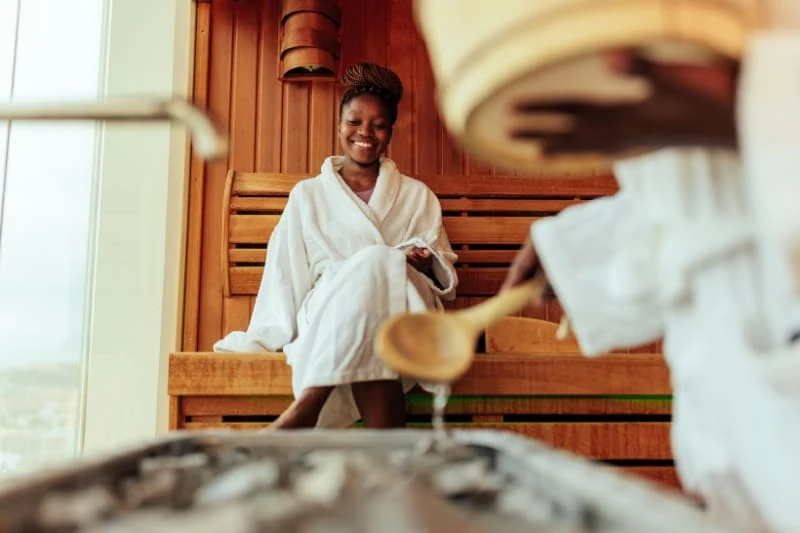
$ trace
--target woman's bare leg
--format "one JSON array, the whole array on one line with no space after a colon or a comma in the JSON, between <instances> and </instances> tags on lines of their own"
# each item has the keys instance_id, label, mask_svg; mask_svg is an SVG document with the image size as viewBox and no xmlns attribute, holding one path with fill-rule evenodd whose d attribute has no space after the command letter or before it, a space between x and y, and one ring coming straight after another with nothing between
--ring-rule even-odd
<instances>
[{"instance_id":1,"label":"woman's bare leg","mask_svg":"<svg viewBox=\"0 0 800 533\"><path fill-rule=\"evenodd\" d=\"M300 397L293 401L291 405L271 424L268 429L292 429L311 428L315 427L320 413L325 403L333 390L333 386L324 386L322 387L311 387L304 390Z\"/></svg>"},{"instance_id":2,"label":"woman's bare leg","mask_svg":"<svg viewBox=\"0 0 800 533\"><path fill-rule=\"evenodd\" d=\"M406 421L404 394L401 382L397 380L384 380L380 381L359 382L351 384L352 393L363 423L367 428L384 429L405 427Z\"/></svg>"}]
</instances>

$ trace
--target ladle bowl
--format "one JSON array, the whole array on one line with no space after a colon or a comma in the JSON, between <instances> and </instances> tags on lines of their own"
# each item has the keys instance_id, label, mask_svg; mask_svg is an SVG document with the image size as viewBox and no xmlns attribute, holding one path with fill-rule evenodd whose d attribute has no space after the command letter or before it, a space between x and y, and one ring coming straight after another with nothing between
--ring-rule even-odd
<instances>
[{"instance_id":1,"label":"ladle bowl","mask_svg":"<svg viewBox=\"0 0 800 533\"><path fill-rule=\"evenodd\" d=\"M440 383L452 383L467 371L473 359L479 335L495 321L522 309L545 290L546 282L543 276L539 276L468 309L452 312L433 311L422 313L408 313L398 315L386 321L379 330L375 342L376 351L391 368L402 375L425 381Z\"/></svg>"}]
</instances>

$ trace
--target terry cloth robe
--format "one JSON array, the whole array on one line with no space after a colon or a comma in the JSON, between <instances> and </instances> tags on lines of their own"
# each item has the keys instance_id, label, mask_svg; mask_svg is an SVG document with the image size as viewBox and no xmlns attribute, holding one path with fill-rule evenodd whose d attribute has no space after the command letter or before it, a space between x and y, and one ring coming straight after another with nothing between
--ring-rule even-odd
<instances>
[{"instance_id":1,"label":"terry cloth robe","mask_svg":"<svg viewBox=\"0 0 800 533\"><path fill-rule=\"evenodd\" d=\"M762 33L753 38L745 60L739 91L739 117L742 164L734 153L696 149L669 150L619 163L615 170L622 188L617 195L565 210L560 215L534 224L531 233L544 267L587 356L652 341L663 335L665 356L670 368L673 391L672 448L683 488L702 496L711 515L742 531L799 532L800 526L800 344L788 335L800 325L799 293L791 282L798 280L798 260L792 264L791 247L800 244L800 150L797 145L800 133L800 34L786 30ZM800 2L791 1L797 15L794 20L800 26Z\"/></svg>"},{"instance_id":2,"label":"terry cloth robe","mask_svg":"<svg viewBox=\"0 0 800 533\"><path fill-rule=\"evenodd\" d=\"M672 451L683 488L704 498L712 513L749 525L760 520L736 473L733 454L726 439L726 414L719 411L736 392L727 389L725 373L730 357L745 357L747 334L759 317L755 286L755 260L752 250L752 231L746 212L743 182L736 153L695 149L666 150L615 164L615 173L621 185L619 194L565 210L559 215L532 225L532 237L545 270L585 355L596 356L621 347L632 347L664 337L664 354L670 370L673 391L672 414Z\"/></svg>"},{"instance_id":3,"label":"terry cloth robe","mask_svg":"<svg viewBox=\"0 0 800 533\"><path fill-rule=\"evenodd\" d=\"M373 350L374 337L382 322L395 314L442 307L441 302L454 299L457 280L454 264L456 259L443 227L440 202L431 190L421 182L401 174L391 160L383 159L374 191L368 204L358 198L337 172L344 160L340 155L327 158L319 176L298 183L291 192L285 209L269 241L268 256L248 330L231 333L215 344L214 350L220 352L243 352L284 351L292 368L293 393L298 398L307 387L336 386L319 417L317 427L343 427L360 418L349 385L354 382L397 379L398 375L386 366ZM432 270L441 289L435 282L406 263L407 252L414 247L426 248L432 252ZM413 381L403 380L406 391L413 385Z\"/></svg>"}]
</instances>

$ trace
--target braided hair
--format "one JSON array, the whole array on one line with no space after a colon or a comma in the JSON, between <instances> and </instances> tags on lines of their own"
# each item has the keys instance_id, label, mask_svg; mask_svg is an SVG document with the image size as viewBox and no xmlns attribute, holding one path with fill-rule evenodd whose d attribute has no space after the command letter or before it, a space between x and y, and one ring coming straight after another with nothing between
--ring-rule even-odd
<instances>
[{"instance_id":1,"label":"braided hair","mask_svg":"<svg viewBox=\"0 0 800 533\"><path fill-rule=\"evenodd\" d=\"M396 73L389 69L373 63L364 62L352 65L346 69L340 82L346 87L340 106L340 117L345 105L355 98L365 94L369 94L375 96L385 105L389 112L392 126L397 118L397 108L403 94L403 86L402 82Z\"/></svg>"}]
</instances>

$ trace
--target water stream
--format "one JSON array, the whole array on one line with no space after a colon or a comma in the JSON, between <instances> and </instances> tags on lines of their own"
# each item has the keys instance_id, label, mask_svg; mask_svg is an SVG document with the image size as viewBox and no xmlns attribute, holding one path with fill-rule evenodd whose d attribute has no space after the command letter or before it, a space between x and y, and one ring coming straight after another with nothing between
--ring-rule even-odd
<instances>
[{"instance_id":1,"label":"water stream","mask_svg":"<svg viewBox=\"0 0 800 533\"><path fill-rule=\"evenodd\" d=\"M450 444L448 434L446 430L444 417L446 408L451 391L450 384L438 384L434 387L433 394L433 398L432 421L434 445L435 449L439 450L443 450Z\"/></svg>"}]
</instances>

